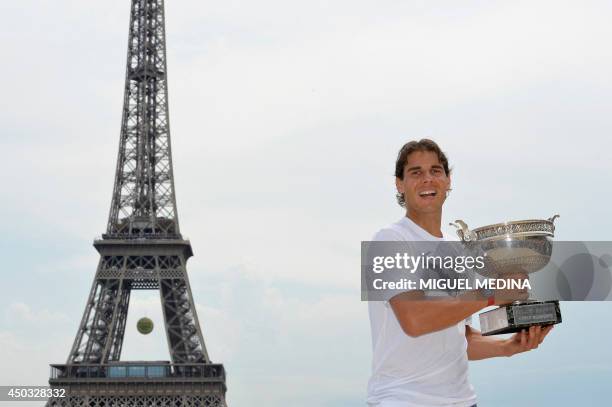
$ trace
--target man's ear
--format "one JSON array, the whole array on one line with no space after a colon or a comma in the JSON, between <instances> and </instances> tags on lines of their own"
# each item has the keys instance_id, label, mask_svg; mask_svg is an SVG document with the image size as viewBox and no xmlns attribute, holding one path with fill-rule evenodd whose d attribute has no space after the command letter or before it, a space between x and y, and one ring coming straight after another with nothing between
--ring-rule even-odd
<instances>
[{"instance_id":1,"label":"man's ear","mask_svg":"<svg viewBox=\"0 0 612 407\"><path fill-rule=\"evenodd\" d=\"M401 189L403 189L402 180L398 177L396 177L395 180L396 188L399 193L403 193L406 192Z\"/></svg>"}]
</instances>

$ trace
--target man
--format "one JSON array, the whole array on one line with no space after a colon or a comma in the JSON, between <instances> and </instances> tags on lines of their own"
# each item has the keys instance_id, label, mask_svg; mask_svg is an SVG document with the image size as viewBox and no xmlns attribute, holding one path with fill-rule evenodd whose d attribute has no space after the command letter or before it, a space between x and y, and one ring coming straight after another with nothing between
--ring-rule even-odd
<instances>
[{"instance_id":1,"label":"man","mask_svg":"<svg viewBox=\"0 0 612 407\"><path fill-rule=\"evenodd\" d=\"M478 293L471 293L470 300L456 298L439 301L418 301L419 296L423 296L423 291L411 291L394 296L388 301L369 301L369 309L373 346L373 370L368 387L368 406L387 407L412 406L438 406L471 407L476 405L476 396L468 378L468 361L501 356L509 356L537 348L553 327L532 327L507 339L485 337L466 324L466 320L473 314L491 305L507 302L493 297L488 298ZM441 229L442 208L451 185L450 172L447 158L435 142L427 139L405 143L398 155L395 171L398 203L407 210L404 218L378 232L373 241L432 241L443 240Z\"/></svg>"}]
</instances>

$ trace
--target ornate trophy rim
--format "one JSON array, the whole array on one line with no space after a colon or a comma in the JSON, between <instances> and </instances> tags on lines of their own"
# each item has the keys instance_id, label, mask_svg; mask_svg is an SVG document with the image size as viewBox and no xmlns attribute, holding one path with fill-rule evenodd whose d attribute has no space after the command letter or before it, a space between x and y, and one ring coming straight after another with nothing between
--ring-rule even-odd
<instances>
[{"instance_id":1,"label":"ornate trophy rim","mask_svg":"<svg viewBox=\"0 0 612 407\"><path fill-rule=\"evenodd\" d=\"M470 230L463 220L457 220L450 225L457 227L457 233L464 242L479 242L512 238L546 236L554 237L554 233L555 229L554 222L559 215L555 215L547 219L532 219L509 221L483 226Z\"/></svg>"}]
</instances>

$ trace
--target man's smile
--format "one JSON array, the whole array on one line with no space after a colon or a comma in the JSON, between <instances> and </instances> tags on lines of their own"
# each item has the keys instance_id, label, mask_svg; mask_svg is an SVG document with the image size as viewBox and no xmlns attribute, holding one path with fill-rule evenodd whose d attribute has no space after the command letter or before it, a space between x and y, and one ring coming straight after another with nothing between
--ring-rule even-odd
<instances>
[{"instance_id":1,"label":"man's smile","mask_svg":"<svg viewBox=\"0 0 612 407\"><path fill-rule=\"evenodd\" d=\"M425 190L418 193L420 197L425 198L435 198L437 195L437 191L433 190Z\"/></svg>"}]
</instances>

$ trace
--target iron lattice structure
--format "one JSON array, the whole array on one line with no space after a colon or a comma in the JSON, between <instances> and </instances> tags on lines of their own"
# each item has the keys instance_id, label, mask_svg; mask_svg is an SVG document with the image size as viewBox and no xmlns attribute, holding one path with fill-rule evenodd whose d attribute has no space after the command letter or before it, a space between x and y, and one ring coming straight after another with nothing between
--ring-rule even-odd
<instances>
[{"instance_id":1,"label":"iron lattice structure","mask_svg":"<svg viewBox=\"0 0 612 407\"><path fill-rule=\"evenodd\" d=\"M193 255L190 243L180 233L175 196L169 126L164 9L164 0L131 0L131 9L123 110L117 165L107 230L93 245L101 255L96 274L75 340L65 365L52 365L50 386L67 388L69 397L48 400L47 406L121 407L126 406L225 406L225 374L223 365L211 363L203 339L186 270L186 261ZM171 361L151 362L120 362L131 291L138 289L159 290Z\"/></svg>"}]
</instances>

